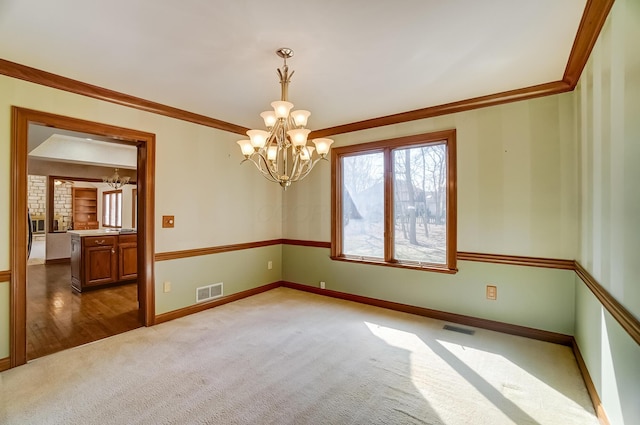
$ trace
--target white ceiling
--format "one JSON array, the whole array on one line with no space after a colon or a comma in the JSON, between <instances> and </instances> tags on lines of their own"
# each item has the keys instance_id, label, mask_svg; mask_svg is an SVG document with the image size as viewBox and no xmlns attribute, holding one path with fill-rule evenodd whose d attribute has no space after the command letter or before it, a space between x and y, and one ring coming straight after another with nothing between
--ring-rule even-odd
<instances>
[{"instance_id":1,"label":"white ceiling","mask_svg":"<svg viewBox=\"0 0 640 425\"><path fill-rule=\"evenodd\" d=\"M137 148L127 144L123 144L117 140L99 135L84 133L50 127L30 122L28 130L28 151L29 159L41 160L58 163L79 164L103 167L110 167L122 169L137 170Z\"/></svg>"},{"instance_id":2,"label":"white ceiling","mask_svg":"<svg viewBox=\"0 0 640 425\"><path fill-rule=\"evenodd\" d=\"M137 148L134 146L96 140L89 138L81 138L55 133L29 153L29 158L44 159L59 162L73 163L89 165L108 166L116 168L131 169L135 170L137 167Z\"/></svg>"},{"instance_id":3,"label":"white ceiling","mask_svg":"<svg viewBox=\"0 0 640 425\"><path fill-rule=\"evenodd\" d=\"M259 114L281 95L276 70L283 62L274 52L278 47L289 47L296 51L288 66L294 71L288 98L299 108L312 111L308 127L315 130L559 80L561 81L587 0L297 0L183 0L179 1L133 0L88 1L84 0L0 0L0 58L246 127L263 127Z\"/></svg>"}]
</instances>

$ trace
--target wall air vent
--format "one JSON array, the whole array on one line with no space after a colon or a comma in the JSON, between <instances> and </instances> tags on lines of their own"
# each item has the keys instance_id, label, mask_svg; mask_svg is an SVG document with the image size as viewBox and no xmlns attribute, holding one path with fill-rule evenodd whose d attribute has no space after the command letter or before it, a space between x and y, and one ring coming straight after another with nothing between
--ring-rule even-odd
<instances>
[{"instance_id":1,"label":"wall air vent","mask_svg":"<svg viewBox=\"0 0 640 425\"><path fill-rule=\"evenodd\" d=\"M444 325L443 329L456 332L465 334L469 335L473 335L475 332L475 330L463 328L455 326L449 325Z\"/></svg>"},{"instance_id":2,"label":"wall air vent","mask_svg":"<svg viewBox=\"0 0 640 425\"><path fill-rule=\"evenodd\" d=\"M221 282L219 283L213 284L201 287L196 288L196 302L201 302L219 298L223 296L223 283Z\"/></svg>"}]
</instances>

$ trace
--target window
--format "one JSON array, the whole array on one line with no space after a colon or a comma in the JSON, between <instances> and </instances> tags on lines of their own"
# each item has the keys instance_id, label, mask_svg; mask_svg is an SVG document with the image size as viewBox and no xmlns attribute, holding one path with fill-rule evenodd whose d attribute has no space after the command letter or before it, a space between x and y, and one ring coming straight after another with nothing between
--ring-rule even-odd
<instances>
[{"instance_id":1,"label":"window","mask_svg":"<svg viewBox=\"0 0 640 425\"><path fill-rule=\"evenodd\" d=\"M103 227L115 227L119 228L122 227L122 190L116 190L114 191L107 191L103 192L103 201L102 205L103 215Z\"/></svg>"},{"instance_id":2,"label":"window","mask_svg":"<svg viewBox=\"0 0 640 425\"><path fill-rule=\"evenodd\" d=\"M138 205L137 198L137 188L133 188L132 191L132 227L137 228L137 221L138 223L137 216L137 203Z\"/></svg>"},{"instance_id":3,"label":"window","mask_svg":"<svg viewBox=\"0 0 640 425\"><path fill-rule=\"evenodd\" d=\"M393 266L423 269L446 272L456 272L456 163L455 130L437 132L332 149L332 217L332 259L375 263Z\"/></svg>"}]
</instances>

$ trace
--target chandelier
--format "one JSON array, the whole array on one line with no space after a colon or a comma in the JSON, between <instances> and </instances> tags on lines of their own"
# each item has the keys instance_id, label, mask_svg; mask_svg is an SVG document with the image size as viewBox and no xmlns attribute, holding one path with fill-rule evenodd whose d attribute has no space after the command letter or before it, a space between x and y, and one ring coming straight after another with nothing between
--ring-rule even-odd
<instances>
[{"instance_id":1,"label":"chandelier","mask_svg":"<svg viewBox=\"0 0 640 425\"><path fill-rule=\"evenodd\" d=\"M118 168L116 168L114 173L112 176L108 177L103 177L103 182L108 184L110 186L117 190L121 188L129 182L130 178L131 177L120 177L118 173Z\"/></svg>"},{"instance_id":2,"label":"chandelier","mask_svg":"<svg viewBox=\"0 0 640 425\"><path fill-rule=\"evenodd\" d=\"M245 158L242 162L251 161L266 179L280 184L285 191L291 183L299 181L306 177L320 159L327 160L327 155L333 140L324 138L312 139L315 147L307 146L307 137L311 130L305 128L310 112L305 110L299 110L291 111L294 105L288 101L288 87L291 77L295 71L289 72L286 60L293 56L293 50L289 48L280 48L275 53L285 61L283 67L277 70L280 79L281 89L281 100L272 102L273 111L263 111L260 115L263 119L267 130L252 129L246 132L250 139L237 141Z\"/></svg>"}]
</instances>

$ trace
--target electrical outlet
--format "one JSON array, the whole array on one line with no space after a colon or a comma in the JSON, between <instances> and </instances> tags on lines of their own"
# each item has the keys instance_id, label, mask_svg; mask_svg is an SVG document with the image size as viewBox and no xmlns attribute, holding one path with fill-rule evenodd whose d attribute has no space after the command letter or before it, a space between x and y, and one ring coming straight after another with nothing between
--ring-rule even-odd
<instances>
[{"instance_id":1,"label":"electrical outlet","mask_svg":"<svg viewBox=\"0 0 640 425\"><path fill-rule=\"evenodd\" d=\"M166 280L163 284L163 291L164 293L168 293L171 292L171 282L167 281Z\"/></svg>"},{"instance_id":2,"label":"electrical outlet","mask_svg":"<svg viewBox=\"0 0 640 425\"><path fill-rule=\"evenodd\" d=\"M323 281L320 282L320 287L321 289L325 289L325 282Z\"/></svg>"},{"instance_id":3,"label":"electrical outlet","mask_svg":"<svg viewBox=\"0 0 640 425\"><path fill-rule=\"evenodd\" d=\"M268 261L267 266L268 270L272 270L273 268L273 263L272 261Z\"/></svg>"},{"instance_id":4,"label":"electrical outlet","mask_svg":"<svg viewBox=\"0 0 640 425\"><path fill-rule=\"evenodd\" d=\"M486 298L490 300L497 300L497 286L493 285L487 285L486 288Z\"/></svg>"}]
</instances>

